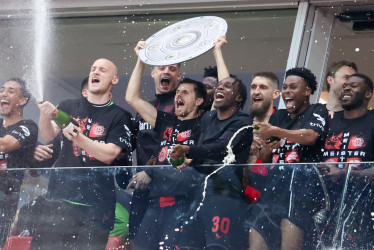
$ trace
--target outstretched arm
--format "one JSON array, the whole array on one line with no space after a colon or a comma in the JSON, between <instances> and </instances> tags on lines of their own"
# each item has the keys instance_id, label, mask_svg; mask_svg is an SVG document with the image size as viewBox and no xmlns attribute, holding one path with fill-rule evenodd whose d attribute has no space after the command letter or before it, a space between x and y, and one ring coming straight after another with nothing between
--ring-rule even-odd
<instances>
[{"instance_id":1,"label":"outstretched arm","mask_svg":"<svg viewBox=\"0 0 374 250\"><path fill-rule=\"evenodd\" d=\"M225 63L222 52L222 48L224 44L227 44L226 36L224 35L222 36L221 36L214 42L215 44L215 48L214 46L213 52L215 59L217 67L218 78L218 82L230 76L229 72Z\"/></svg>"},{"instance_id":2,"label":"outstretched arm","mask_svg":"<svg viewBox=\"0 0 374 250\"><path fill-rule=\"evenodd\" d=\"M128 103L142 116L144 120L150 124L150 125L155 126L157 115L157 110L153 105L146 101L142 99L140 94L141 92L141 83L142 77L144 70L145 64L138 58L136 65L133 71L128 84L125 98ZM138 54L140 48L145 48L145 42L140 40L134 50Z\"/></svg>"},{"instance_id":3,"label":"outstretched arm","mask_svg":"<svg viewBox=\"0 0 374 250\"><path fill-rule=\"evenodd\" d=\"M318 139L319 137L319 133L311 129L307 129L289 130L280 128L267 123L256 123L257 126L258 124L260 128L259 130L255 130L254 133L258 133L264 141L273 136L276 137L295 143L298 143L302 145L314 145Z\"/></svg>"}]
</instances>

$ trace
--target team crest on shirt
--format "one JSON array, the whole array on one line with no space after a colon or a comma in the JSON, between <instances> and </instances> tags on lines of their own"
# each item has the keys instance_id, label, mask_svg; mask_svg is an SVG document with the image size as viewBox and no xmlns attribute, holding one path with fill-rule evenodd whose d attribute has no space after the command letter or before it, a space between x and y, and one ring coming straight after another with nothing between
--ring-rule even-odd
<instances>
[{"instance_id":1,"label":"team crest on shirt","mask_svg":"<svg viewBox=\"0 0 374 250\"><path fill-rule=\"evenodd\" d=\"M285 161L286 163L290 163L299 162L299 158L298 154L297 149L295 149L290 152L286 152L286 156Z\"/></svg>"},{"instance_id":2,"label":"team crest on shirt","mask_svg":"<svg viewBox=\"0 0 374 250\"><path fill-rule=\"evenodd\" d=\"M185 131L181 133L180 132L177 136L177 141L180 142L187 140L190 138L191 138L192 134L192 131L190 130L186 130L188 131Z\"/></svg>"},{"instance_id":3,"label":"team crest on shirt","mask_svg":"<svg viewBox=\"0 0 374 250\"><path fill-rule=\"evenodd\" d=\"M7 168L7 161L0 161L0 170L6 170Z\"/></svg>"},{"instance_id":4,"label":"team crest on shirt","mask_svg":"<svg viewBox=\"0 0 374 250\"><path fill-rule=\"evenodd\" d=\"M97 137L101 137L105 135L105 127L99 124L100 123L95 123L93 124L92 124L89 135L89 137L93 138Z\"/></svg>"},{"instance_id":5,"label":"team crest on shirt","mask_svg":"<svg viewBox=\"0 0 374 250\"><path fill-rule=\"evenodd\" d=\"M166 147L163 147L159 153L158 158L159 162L161 162L165 161L168 155L168 146L164 146Z\"/></svg>"},{"instance_id":6,"label":"team crest on shirt","mask_svg":"<svg viewBox=\"0 0 374 250\"><path fill-rule=\"evenodd\" d=\"M356 149L361 148L366 146L365 139L363 137L357 136L352 136L349 141L348 148L351 149Z\"/></svg>"},{"instance_id":7,"label":"team crest on shirt","mask_svg":"<svg viewBox=\"0 0 374 250\"><path fill-rule=\"evenodd\" d=\"M172 113L174 109L174 104L170 105L165 106L163 111L167 113Z\"/></svg>"}]
</instances>

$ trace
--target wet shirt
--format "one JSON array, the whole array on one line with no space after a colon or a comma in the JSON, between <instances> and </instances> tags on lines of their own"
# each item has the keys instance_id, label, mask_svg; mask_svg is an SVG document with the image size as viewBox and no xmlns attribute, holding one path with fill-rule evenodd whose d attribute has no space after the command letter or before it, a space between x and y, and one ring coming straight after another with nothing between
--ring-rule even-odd
<instances>
[{"instance_id":1,"label":"wet shirt","mask_svg":"<svg viewBox=\"0 0 374 250\"><path fill-rule=\"evenodd\" d=\"M159 152L157 156L157 165L170 165L169 160L169 156L174 146L178 144L192 146L196 145L199 137L201 117L187 120L179 120L175 115L160 111L158 111L157 114L155 129L159 137ZM191 168L186 171L177 171L173 166L160 168L158 167L144 169L152 179L150 190L150 197L165 195L185 195L189 193L200 176L195 170Z\"/></svg>"},{"instance_id":2,"label":"wet shirt","mask_svg":"<svg viewBox=\"0 0 374 250\"><path fill-rule=\"evenodd\" d=\"M349 162L353 163L355 162L374 161L374 112L368 112L363 116L353 119L344 119L344 111L334 113L334 118L330 120L330 129L325 141L322 162ZM342 168L346 167L339 163L338 167ZM358 165L354 167L359 169L363 166Z\"/></svg>"},{"instance_id":3,"label":"wet shirt","mask_svg":"<svg viewBox=\"0 0 374 250\"><path fill-rule=\"evenodd\" d=\"M61 103L58 108L78 120L80 127L82 133L92 140L101 143L112 143L122 148L125 157L131 157L132 146L131 144L132 118L131 114L118 106L111 101L105 104L97 105L91 103L85 98L75 100L68 100ZM114 182L113 175L110 169L82 168L84 169L60 170L53 171L50 178L49 190L50 194L54 197L66 199L74 202L93 205L104 203L108 200L114 200ZM58 159L56 163L56 167L85 167L104 166L108 165L90 155L77 145L63 136L63 145ZM110 165L114 166L117 165L118 161L116 160Z\"/></svg>"},{"instance_id":4,"label":"wet shirt","mask_svg":"<svg viewBox=\"0 0 374 250\"><path fill-rule=\"evenodd\" d=\"M202 119L201 128L201 134L197 146L191 146L187 157L193 159L193 164L220 164L219 166L205 167L197 167L198 170L205 174L209 174L221 166L224 159L227 154L227 146L230 140L239 129L245 126L252 124L252 120L249 115L241 112L237 112L230 117L224 120L218 120L217 111L213 110L214 111L207 112ZM209 187L213 189L225 189L225 185L227 184L236 191L243 192L242 179L243 175L243 171L242 167L228 166L219 171L216 175L213 175L214 180ZM235 163L240 164L246 163L248 158L253 136L252 129L245 129L238 133L234 138L231 145L235 158Z\"/></svg>"},{"instance_id":5,"label":"wet shirt","mask_svg":"<svg viewBox=\"0 0 374 250\"><path fill-rule=\"evenodd\" d=\"M136 116L135 126L137 138L136 148L137 162L137 166L145 165L152 157L156 157L158 153L159 145L159 138L157 133L152 126L145 121L138 113ZM174 99L176 90L166 94L157 94L156 99L150 102L156 109L168 113L174 113Z\"/></svg>"},{"instance_id":6,"label":"wet shirt","mask_svg":"<svg viewBox=\"0 0 374 250\"><path fill-rule=\"evenodd\" d=\"M4 183L5 179L14 179L18 180L15 188L9 187L14 190L18 190L24 175L24 171L9 171L5 173L3 170L17 168L27 168L32 166L33 156L37 140L38 134L38 128L35 122L31 120L22 120L12 125L5 127L3 125L3 121L4 120L0 119L0 137L3 138L8 135L14 137L21 144L20 148L11 151L6 153L0 153L0 170L2 173L0 177L1 182Z\"/></svg>"},{"instance_id":7,"label":"wet shirt","mask_svg":"<svg viewBox=\"0 0 374 250\"><path fill-rule=\"evenodd\" d=\"M273 150L273 154L272 163L297 163L318 162L322 154L322 150L328 129L328 111L321 103L312 105L296 118L292 119L286 109L276 111L270 118L269 123L274 126L289 130L310 129L318 133L319 137L314 145L302 145L288 141L281 147Z\"/></svg>"}]
</instances>

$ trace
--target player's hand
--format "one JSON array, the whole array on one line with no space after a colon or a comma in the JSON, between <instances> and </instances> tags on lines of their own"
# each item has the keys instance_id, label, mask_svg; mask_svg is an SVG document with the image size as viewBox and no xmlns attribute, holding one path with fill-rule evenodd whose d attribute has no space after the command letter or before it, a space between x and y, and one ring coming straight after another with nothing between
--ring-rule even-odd
<instances>
[{"instance_id":1,"label":"player's hand","mask_svg":"<svg viewBox=\"0 0 374 250\"><path fill-rule=\"evenodd\" d=\"M263 147L264 143L260 136L258 134L254 134L253 136L253 140L251 146L250 153L252 156L256 156L258 159L259 155L259 150Z\"/></svg>"},{"instance_id":2,"label":"player's hand","mask_svg":"<svg viewBox=\"0 0 374 250\"><path fill-rule=\"evenodd\" d=\"M176 167L177 170L180 171L184 170L187 166L191 164L192 160L192 159L185 158L185 159L184 163L180 166Z\"/></svg>"},{"instance_id":3,"label":"player's hand","mask_svg":"<svg viewBox=\"0 0 374 250\"><path fill-rule=\"evenodd\" d=\"M324 174L325 179L331 182L336 183L342 181L347 173L347 169L341 169L333 165L330 165L328 166L329 170L328 172Z\"/></svg>"},{"instance_id":4,"label":"player's hand","mask_svg":"<svg viewBox=\"0 0 374 250\"><path fill-rule=\"evenodd\" d=\"M131 188L143 190L144 189L148 186L152 179L151 179L145 171L142 171L135 174L129 183L126 189L131 189Z\"/></svg>"},{"instance_id":5,"label":"player's hand","mask_svg":"<svg viewBox=\"0 0 374 250\"><path fill-rule=\"evenodd\" d=\"M43 116L50 118L56 109L56 107L51 103L47 101L41 102L43 101L37 100L36 101L36 102L40 110L40 115Z\"/></svg>"},{"instance_id":6,"label":"player's hand","mask_svg":"<svg viewBox=\"0 0 374 250\"><path fill-rule=\"evenodd\" d=\"M139 41L134 49L134 50L137 56L138 54L139 56L139 51L140 49L144 49L146 45L146 42L144 41Z\"/></svg>"},{"instance_id":7,"label":"player's hand","mask_svg":"<svg viewBox=\"0 0 374 250\"><path fill-rule=\"evenodd\" d=\"M53 148L53 144L50 144L46 145L39 145L35 148L34 155L34 159L38 161L43 161L52 158L53 151L52 146Z\"/></svg>"},{"instance_id":8,"label":"player's hand","mask_svg":"<svg viewBox=\"0 0 374 250\"><path fill-rule=\"evenodd\" d=\"M218 50L223 49L221 48L225 45L223 44L227 44L226 35L221 35L223 36L219 36L214 42L215 45L214 50Z\"/></svg>"},{"instance_id":9,"label":"player's hand","mask_svg":"<svg viewBox=\"0 0 374 250\"><path fill-rule=\"evenodd\" d=\"M79 137L81 129L79 127L75 126L72 127L74 128L67 130L63 130L63 133L66 138L72 141L77 140Z\"/></svg>"},{"instance_id":10,"label":"player's hand","mask_svg":"<svg viewBox=\"0 0 374 250\"><path fill-rule=\"evenodd\" d=\"M259 129L257 130L253 130L254 135L255 134L258 134L265 143L266 143L268 138L272 137L276 133L279 128L271 125L272 124L266 123L253 123L258 126L259 126Z\"/></svg>"},{"instance_id":11,"label":"player's hand","mask_svg":"<svg viewBox=\"0 0 374 250\"><path fill-rule=\"evenodd\" d=\"M189 152L190 147L189 146L177 144L176 146L175 144L175 146L170 154L170 158L173 160L177 160L178 159L183 155L188 154Z\"/></svg>"}]
</instances>

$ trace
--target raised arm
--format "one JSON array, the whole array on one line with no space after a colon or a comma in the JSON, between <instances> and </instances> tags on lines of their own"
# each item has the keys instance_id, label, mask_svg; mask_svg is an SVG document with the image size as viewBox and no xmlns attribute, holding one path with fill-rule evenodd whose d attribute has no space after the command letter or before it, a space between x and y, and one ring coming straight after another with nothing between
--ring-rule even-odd
<instances>
[{"instance_id":1,"label":"raised arm","mask_svg":"<svg viewBox=\"0 0 374 250\"><path fill-rule=\"evenodd\" d=\"M215 59L217 67L218 79L218 81L220 81L230 76L229 72L226 65L223 57L222 50L223 45L227 43L226 36L224 35L222 36L221 36L214 42L215 44L215 48L214 46L213 52Z\"/></svg>"},{"instance_id":2,"label":"raised arm","mask_svg":"<svg viewBox=\"0 0 374 250\"><path fill-rule=\"evenodd\" d=\"M37 104L40 110L39 128L42 139L46 142L53 140L61 130L55 122L50 119L52 115L56 108L53 104L47 101L43 102L37 101Z\"/></svg>"},{"instance_id":3,"label":"raised arm","mask_svg":"<svg viewBox=\"0 0 374 250\"><path fill-rule=\"evenodd\" d=\"M144 70L145 64L138 58L137 62L131 76L127 87L125 100L143 117L143 119L151 125L155 126L157 115L157 110L153 105L146 101L142 99L140 94L141 92L141 85L142 77ZM140 40L134 50L138 54L140 48L145 48L145 42Z\"/></svg>"}]
</instances>

